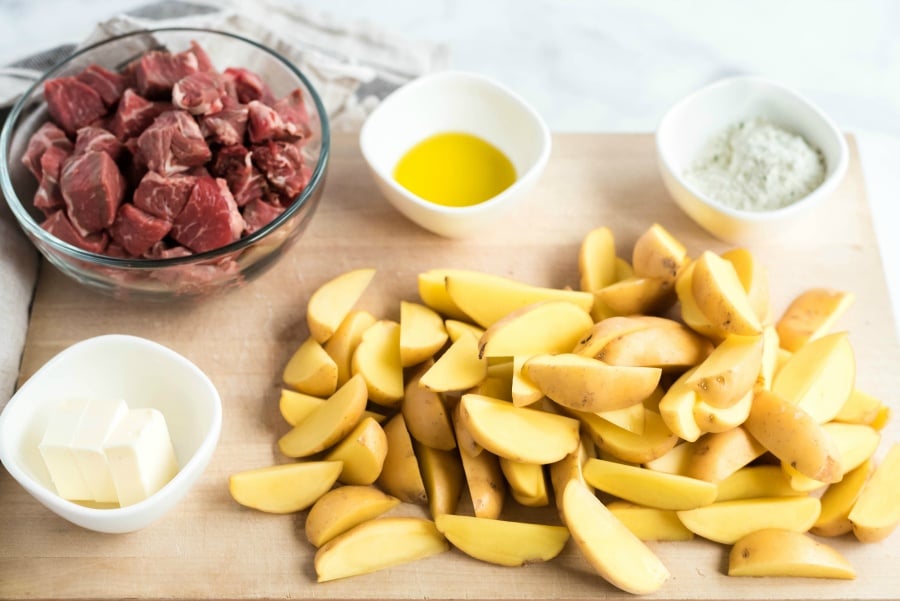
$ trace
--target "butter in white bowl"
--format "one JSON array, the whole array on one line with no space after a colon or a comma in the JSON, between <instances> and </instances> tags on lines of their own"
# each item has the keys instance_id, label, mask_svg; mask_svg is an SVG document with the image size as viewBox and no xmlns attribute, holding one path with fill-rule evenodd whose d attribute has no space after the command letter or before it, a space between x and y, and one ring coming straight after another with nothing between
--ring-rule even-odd
<instances>
[{"instance_id":1,"label":"butter in white bowl","mask_svg":"<svg viewBox=\"0 0 900 601\"><path fill-rule=\"evenodd\" d=\"M13 478L39 502L64 519L90 530L112 533L130 532L147 527L175 507L202 475L215 450L222 427L222 403L214 384L195 364L169 348L144 338L122 335L105 335L81 341L63 350L32 375L10 399L0 416L0 460ZM68 470L76 470L82 477L53 478L54 462ZM79 427L85 416L89 415L89 427ZM110 479L115 490L115 500L111 500ZM109 473L97 468L105 464ZM64 425L69 418L76 424Z\"/></svg>"}]
</instances>

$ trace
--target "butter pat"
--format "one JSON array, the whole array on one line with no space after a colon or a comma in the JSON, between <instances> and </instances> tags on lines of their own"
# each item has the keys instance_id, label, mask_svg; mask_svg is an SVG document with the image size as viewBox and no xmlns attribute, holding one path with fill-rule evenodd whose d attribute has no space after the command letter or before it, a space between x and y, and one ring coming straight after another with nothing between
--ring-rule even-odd
<instances>
[{"instance_id":1,"label":"butter pat","mask_svg":"<svg viewBox=\"0 0 900 601\"><path fill-rule=\"evenodd\" d=\"M128 412L128 407L124 401L91 400L86 404L79 424L72 442L72 450L83 478L91 494L90 499L103 503L118 503L118 497L103 446L108 437L120 421Z\"/></svg>"},{"instance_id":2,"label":"butter pat","mask_svg":"<svg viewBox=\"0 0 900 601\"><path fill-rule=\"evenodd\" d=\"M50 416L47 428L39 445L39 450L58 494L67 500L92 500L92 492L83 476L73 449L73 445L88 402L84 400L71 400L61 403Z\"/></svg>"},{"instance_id":3,"label":"butter pat","mask_svg":"<svg viewBox=\"0 0 900 601\"><path fill-rule=\"evenodd\" d=\"M122 507L137 503L155 493L173 478L179 469L164 416L156 409L132 409L120 420L103 445L104 453L107 459L119 502Z\"/></svg>"}]
</instances>

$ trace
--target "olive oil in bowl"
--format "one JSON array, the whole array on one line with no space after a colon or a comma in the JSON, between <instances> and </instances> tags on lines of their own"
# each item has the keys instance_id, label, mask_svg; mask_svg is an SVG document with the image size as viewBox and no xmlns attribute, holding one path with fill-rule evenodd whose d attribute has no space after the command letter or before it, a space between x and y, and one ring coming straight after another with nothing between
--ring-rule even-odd
<instances>
[{"instance_id":1,"label":"olive oil in bowl","mask_svg":"<svg viewBox=\"0 0 900 601\"><path fill-rule=\"evenodd\" d=\"M458 132L445 132L428 137L411 148L398 162L393 173L394 179L402 186L419 197L435 204L452 207L465 207L479 204L496 196L516 182L515 168L509 158L493 145L474 135Z\"/></svg>"}]
</instances>

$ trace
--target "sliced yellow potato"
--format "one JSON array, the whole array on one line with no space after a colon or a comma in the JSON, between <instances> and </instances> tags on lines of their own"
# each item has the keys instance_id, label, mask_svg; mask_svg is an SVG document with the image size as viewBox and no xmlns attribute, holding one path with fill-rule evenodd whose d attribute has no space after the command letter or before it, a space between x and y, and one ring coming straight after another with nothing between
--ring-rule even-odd
<instances>
[{"instance_id":1,"label":"sliced yellow potato","mask_svg":"<svg viewBox=\"0 0 900 601\"><path fill-rule=\"evenodd\" d=\"M849 514L857 500L862 489L873 470L873 462L869 460L848 473L840 482L830 485L821 498L822 510L819 517L811 531L814 535L830 537L843 535L852 531L852 524L849 518Z\"/></svg>"},{"instance_id":2,"label":"sliced yellow potato","mask_svg":"<svg viewBox=\"0 0 900 601\"><path fill-rule=\"evenodd\" d=\"M691 540L695 535L682 524L674 510L663 509L643 506L621 501L608 503L607 507L611 513L642 541L678 541Z\"/></svg>"},{"instance_id":3,"label":"sliced yellow potato","mask_svg":"<svg viewBox=\"0 0 900 601\"><path fill-rule=\"evenodd\" d=\"M616 251L613 233L609 228L602 226L588 232L583 239L579 250L578 263L580 278L580 287L582 291L592 292L616 282Z\"/></svg>"},{"instance_id":4,"label":"sliced yellow potato","mask_svg":"<svg viewBox=\"0 0 900 601\"><path fill-rule=\"evenodd\" d=\"M766 325L771 324L772 320L769 291L768 275L761 262L757 260L747 248L735 248L722 253L721 257L731 263L746 293L751 306L762 324Z\"/></svg>"},{"instance_id":5,"label":"sliced yellow potato","mask_svg":"<svg viewBox=\"0 0 900 601\"><path fill-rule=\"evenodd\" d=\"M549 469L550 480L558 508L561 504L563 492L569 480L575 479L593 491L592 487L583 479L583 466L588 459L596 456L596 450L591 440L586 435L582 434L577 449L561 460L551 465Z\"/></svg>"},{"instance_id":6,"label":"sliced yellow potato","mask_svg":"<svg viewBox=\"0 0 900 601\"><path fill-rule=\"evenodd\" d=\"M763 341L763 345L761 367L757 386L767 390L771 390L775 374L779 365L779 354L781 350L779 344L779 338L774 326L768 325L764 326L762 335Z\"/></svg>"},{"instance_id":7,"label":"sliced yellow potato","mask_svg":"<svg viewBox=\"0 0 900 601\"><path fill-rule=\"evenodd\" d=\"M383 514L399 504L399 500L371 486L341 486L325 493L312 505L305 521L305 533L310 543L318 547L355 526Z\"/></svg>"},{"instance_id":8,"label":"sliced yellow potato","mask_svg":"<svg viewBox=\"0 0 900 601\"><path fill-rule=\"evenodd\" d=\"M616 315L656 314L660 313L670 306L674 300L673 285L670 281L660 278L640 277L635 275L621 280L593 292L595 303L601 303Z\"/></svg>"},{"instance_id":9,"label":"sliced yellow potato","mask_svg":"<svg viewBox=\"0 0 900 601\"><path fill-rule=\"evenodd\" d=\"M496 322L486 330L479 343L479 357L513 357L519 355L535 355L543 353L558 353L567 352L572 349L591 327L592 323L589 314L573 304L565 301L548 301L527 306L511 313Z\"/></svg>"},{"instance_id":10,"label":"sliced yellow potato","mask_svg":"<svg viewBox=\"0 0 900 601\"><path fill-rule=\"evenodd\" d=\"M876 419L878 419L880 411L885 407L879 399L858 389L854 388L846 402L835 417L835 421L847 423L855 423L875 426Z\"/></svg>"},{"instance_id":11,"label":"sliced yellow potato","mask_svg":"<svg viewBox=\"0 0 900 601\"><path fill-rule=\"evenodd\" d=\"M461 322L470 322L469 316L454 303L447 293L446 286L446 276L453 273L467 273L463 270L438 268L419 273L417 277L418 293L423 303L443 316Z\"/></svg>"},{"instance_id":12,"label":"sliced yellow potato","mask_svg":"<svg viewBox=\"0 0 900 601\"><path fill-rule=\"evenodd\" d=\"M366 383L369 399L378 404L390 407L396 406L404 396L403 369L400 359L400 351L399 347L400 327L398 323L388 320L380 320L367 329L353 354L351 362L351 370L354 375L361 375Z\"/></svg>"},{"instance_id":13,"label":"sliced yellow potato","mask_svg":"<svg viewBox=\"0 0 900 601\"><path fill-rule=\"evenodd\" d=\"M766 497L797 496L805 494L792 488L781 467L775 465L761 465L741 468L718 483L717 502L724 501Z\"/></svg>"},{"instance_id":14,"label":"sliced yellow potato","mask_svg":"<svg viewBox=\"0 0 900 601\"><path fill-rule=\"evenodd\" d=\"M457 443L457 447L463 455L476 456L480 454L483 450L480 444L476 442L463 423L461 417L461 411L460 402L453 407L451 418Z\"/></svg>"},{"instance_id":15,"label":"sliced yellow potato","mask_svg":"<svg viewBox=\"0 0 900 601\"><path fill-rule=\"evenodd\" d=\"M533 404L540 400L544 395L543 391L534 384L528 376L523 373L523 369L524 365L531 357L519 355L513 358L513 366L514 370L510 390L510 399L514 405L521 407Z\"/></svg>"},{"instance_id":16,"label":"sliced yellow potato","mask_svg":"<svg viewBox=\"0 0 900 601\"><path fill-rule=\"evenodd\" d=\"M735 543L729 555L728 576L776 576L845 579L853 579L857 576L851 564L835 549L799 532L783 529L764 529L746 535Z\"/></svg>"},{"instance_id":17,"label":"sliced yellow potato","mask_svg":"<svg viewBox=\"0 0 900 601\"><path fill-rule=\"evenodd\" d=\"M717 486L712 483L696 479L598 459L588 459L584 466L584 480L596 488L625 500L644 506L674 510L690 509L710 505L716 500Z\"/></svg>"},{"instance_id":18,"label":"sliced yellow potato","mask_svg":"<svg viewBox=\"0 0 900 601\"><path fill-rule=\"evenodd\" d=\"M460 422L479 445L501 457L528 463L549 464L560 460L575 449L579 440L579 423L574 419L533 409L517 407L507 402L472 394L466 394L460 399Z\"/></svg>"},{"instance_id":19,"label":"sliced yellow potato","mask_svg":"<svg viewBox=\"0 0 900 601\"><path fill-rule=\"evenodd\" d=\"M306 457L327 449L344 438L356 425L361 418L366 406L366 387L362 377L354 376L343 386L305 418L279 439L278 446L282 453L289 457Z\"/></svg>"},{"instance_id":20,"label":"sliced yellow potato","mask_svg":"<svg viewBox=\"0 0 900 601\"><path fill-rule=\"evenodd\" d=\"M445 351L425 373L421 376L420 385L432 391L440 392L465 390L479 384L487 375L487 360L479 357L478 341L471 334L464 334Z\"/></svg>"},{"instance_id":21,"label":"sliced yellow potato","mask_svg":"<svg viewBox=\"0 0 900 601\"><path fill-rule=\"evenodd\" d=\"M782 347L791 352L797 351L808 342L816 339L826 334L837 320L855 302L853 293L822 288L814 288L804 292L794 299L776 325Z\"/></svg>"},{"instance_id":22,"label":"sliced yellow potato","mask_svg":"<svg viewBox=\"0 0 900 601\"><path fill-rule=\"evenodd\" d=\"M365 416L350 433L326 455L326 460L339 461L344 465L338 478L343 484L364 485L372 484L380 476L386 457L388 446L386 434L380 425L373 419Z\"/></svg>"},{"instance_id":23,"label":"sliced yellow potato","mask_svg":"<svg viewBox=\"0 0 900 601\"><path fill-rule=\"evenodd\" d=\"M699 399L714 407L730 407L751 392L761 372L764 342L762 336L744 336L728 335L694 371L685 383L696 391Z\"/></svg>"},{"instance_id":24,"label":"sliced yellow potato","mask_svg":"<svg viewBox=\"0 0 900 601\"><path fill-rule=\"evenodd\" d=\"M755 393L750 389L736 404L725 408L714 406L702 400L698 400L694 407L694 419L702 431L709 433L725 432L743 424L749 415Z\"/></svg>"},{"instance_id":25,"label":"sliced yellow potato","mask_svg":"<svg viewBox=\"0 0 900 601\"><path fill-rule=\"evenodd\" d=\"M569 480L563 492L560 512L573 540L585 558L601 577L620 589L633 594L650 594L660 589L669 577L669 571L654 553L617 518L603 504L585 485L577 480Z\"/></svg>"},{"instance_id":26,"label":"sliced yellow potato","mask_svg":"<svg viewBox=\"0 0 900 601\"><path fill-rule=\"evenodd\" d=\"M353 353L361 341L365 331L374 324L377 320L370 312L362 310L350 311L335 332L324 345L324 349L334 361L338 369L338 378L337 385L342 386L352 376L351 365Z\"/></svg>"},{"instance_id":27,"label":"sliced yellow potato","mask_svg":"<svg viewBox=\"0 0 900 601\"><path fill-rule=\"evenodd\" d=\"M849 519L853 527L853 532L857 539L865 543L881 541L889 536L900 523L900 463L900 443L894 443L881 463L877 466L872 475L861 491L858 499L849 515Z\"/></svg>"},{"instance_id":28,"label":"sliced yellow potato","mask_svg":"<svg viewBox=\"0 0 900 601\"><path fill-rule=\"evenodd\" d=\"M645 415L644 406L641 402L629 407L613 410L597 412L597 416L621 428L637 434L642 434L645 426Z\"/></svg>"},{"instance_id":29,"label":"sliced yellow potato","mask_svg":"<svg viewBox=\"0 0 900 601\"><path fill-rule=\"evenodd\" d=\"M608 342L594 357L610 365L625 366L637 366L662 368L668 371L677 371L694 366L702 362L712 350L712 345L708 339L681 325L674 327L666 325L641 328L621 335Z\"/></svg>"},{"instance_id":30,"label":"sliced yellow potato","mask_svg":"<svg viewBox=\"0 0 900 601\"><path fill-rule=\"evenodd\" d=\"M640 315L630 315L628 316L613 316L596 322L574 348L572 352L583 356L596 358L610 342L620 337L635 331L652 327L672 327L677 328L681 326L678 322L661 317Z\"/></svg>"},{"instance_id":31,"label":"sliced yellow potato","mask_svg":"<svg viewBox=\"0 0 900 601\"><path fill-rule=\"evenodd\" d=\"M484 333L484 329L466 322L452 319L447 319L444 323L445 328L449 336L451 343L456 342L463 333L471 333L478 341Z\"/></svg>"},{"instance_id":32,"label":"sliced yellow potato","mask_svg":"<svg viewBox=\"0 0 900 601\"><path fill-rule=\"evenodd\" d=\"M436 392L420 385L420 378L429 368L427 364L410 378L405 388L404 398L401 405L401 410L404 416L407 428L412 438L431 448L449 450L456 448L456 442L449 412L440 395Z\"/></svg>"},{"instance_id":33,"label":"sliced yellow potato","mask_svg":"<svg viewBox=\"0 0 900 601\"><path fill-rule=\"evenodd\" d=\"M430 512L433 518L449 513L455 513L462 490L464 481L464 474L459 455L456 451L449 451L430 448L414 440L414 446L421 471L421 475L427 497Z\"/></svg>"},{"instance_id":34,"label":"sliced yellow potato","mask_svg":"<svg viewBox=\"0 0 900 601\"><path fill-rule=\"evenodd\" d=\"M687 251L683 244L658 223L654 223L651 227L638 237L633 247L632 260L634 271L637 276L663 279L673 283L680 270L688 260Z\"/></svg>"},{"instance_id":35,"label":"sliced yellow potato","mask_svg":"<svg viewBox=\"0 0 900 601\"><path fill-rule=\"evenodd\" d=\"M405 423L402 413L398 413L387 422L383 427L388 443L388 449L381 473L376 482L381 489L405 502L423 505L427 504L428 499L419 464L414 449L412 440Z\"/></svg>"},{"instance_id":36,"label":"sliced yellow potato","mask_svg":"<svg viewBox=\"0 0 900 601\"><path fill-rule=\"evenodd\" d=\"M447 541L430 520L412 517L382 517L364 522L334 538L320 547L315 556L314 564L319 583L373 572L433 556L449 549Z\"/></svg>"},{"instance_id":37,"label":"sliced yellow potato","mask_svg":"<svg viewBox=\"0 0 900 601\"><path fill-rule=\"evenodd\" d=\"M362 295L375 275L375 269L365 268L346 272L327 282L320 287L310 296L307 309L307 321L311 337L323 345L335 332Z\"/></svg>"},{"instance_id":38,"label":"sliced yellow potato","mask_svg":"<svg viewBox=\"0 0 900 601\"><path fill-rule=\"evenodd\" d=\"M733 544L750 533L767 528L779 528L802 532L808 531L817 520L821 510L819 498L806 496L784 497L745 499L717 502L703 507L677 512L679 518L685 526L697 535L713 541L725 544Z\"/></svg>"},{"instance_id":39,"label":"sliced yellow potato","mask_svg":"<svg viewBox=\"0 0 900 601\"><path fill-rule=\"evenodd\" d=\"M665 454L677 444L679 437L667 427L660 414L645 408L645 424L643 432L639 434L621 428L594 414L582 412L572 412L582 423L598 450L609 454L623 461L634 463L647 463Z\"/></svg>"},{"instance_id":40,"label":"sliced yellow potato","mask_svg":"<svg viewBox=\"0 0 900 601\"><path fill-rule=\"evenodd\" d=\"M694 263L692 278L692 294L697 306L712 326L728 333L746 336L759 335L762 331L762 326L732 263L709 251L705 251Z\"/></svg>"},{"instance_id":41,"label":"sliced yellow potato","mask_svg":"<svg viewBox=\"0 0 900 601\"><path fill-rule=\"evenodd\" d=\"M690 442L696 441L702 435L703 431L697 421L694 410L697 403L698 396L694 387L689 384L689 380L697 368L693 368L685 372L674 382L660 399L658 408L662 419L668 428L681 439Z\"/></svg>"},{"instance_id":42,"label":"sliced yellow potato","mask_svg":"<svg viewBox=\"0 0 900 601\"><path fill-rule=\"evenodd\" d=\"M667 473L681 475L687 475L690 462L693 456L693 443L687 442L677 444L664 454L657 458L644 463L645 467L652 470Z\"/></svg>"},{"instance_id":43,"label":"sliced yellow potato","mask_svg":"<svg viewBox=\"0 0 900 601\"><path fill-rule=\"evenodd\" d=\"M689 262L681 271L675 283L675 293L680 304L682 320L688 327L714 341L723 339L728 334L722 328L713 325L700 309L696 302L693 292L693 271L695 267L695 262Z\"/></svg>"},{"instance_id":44,"label":"sliced yellow potato","mask_svg":"<svg viewBox=\"0 0 900 601\"><path fill-rule=\"evenodd\" d=\"M331 488L340 473L342 465L339 461L313 461L276 465L243 471L233 474L229 477L229 490L231 495L239 504L265 512L282 514L300 511L310 506Z\"/></svg>"},{"instance_id":45,"label":"sliced yellow potato","mask_svg":"<svg viewBox=\"0 0 900 601\"><path fill-rule=\"evenodd\" d=\"M443 514L435 519L436 527L452 545L471 557L493 564L505 566L520 566L524 564L550 560L561 552L569 538L569 532L565 527L542 524L509 521L458 515Z\"/></svg>"},{"instance_id":46,"label":"sliced yellow potato","mask_svg":"<svg viewBox=\"0 0 900 601\"><path fill-rule=\"evenodd\" d=\"M400 336L399 340L401 364L406 367L418 364L433 357L444 345L449 338L441 316L430 308L421 304L407 301L401 301L400 314Z\"/></svg>"},{"instance_id":47,"label":"sliced yellow potato","mask_svg":"<svg viewBox=\"0 0 900 601\"><path fill-rule=\"evenodd\" d=\"M283 418L289 425L294 426L304 419L316 409L325 402L325 399L286 389L282 389L279 400L279 410ZM384 415L367 410L363 412L363 417L370 417L380 424L387 418Z\"/></svg>"},{"instance_id":48,"label":"sliced yellow potato","mask_svg":"<svg viewBox=\"0 0 900 601\"><path fill-rule=\"evenodd\" d=\"M549 502L546 478L542 465L515 461L500 457L500 464L501 470L509 486L510 493L516 501L525 506L534 507L546 506Z\"/></svg>"},{"instance_id":49,"label":"sliced yellow potato","mask_svg":"<svg viewBox=\"0 0 900 601\"><path fill-rule=\"evenodd\" d=\"M496 519L501 513L506 498L506 483L500 467L498 457L490 452L482 452L476 455L470 455L461 451L460 455L466 482L472 502L475 516L492 519Z\"/></svg>"},{"instance_id":50,"label":"sliced yellow potato","mask_svg":"<svg viewBox=\"0 0 900 601\"><path fill-rule=\"evenodd\" d=\"M300 345L286 364L282 377L284 383L296 391L313 396L329 396L337 389L338 381L338 366L332 358L323 348L319 342L312 338L308 338Z\"/></svg>"},{"instance_id":51,"label":"sliced yellow potato","mask_svg":"<svg viewBox=\"0 0 900 601\"><path fill-rule=\"evenodd\" d=\"M750 435L744 427L739 427L725 432L706 434L692 445L692 455L685 475L712 482L720 482L764 453L766 449Z\"/></svg>"}]
</instances>

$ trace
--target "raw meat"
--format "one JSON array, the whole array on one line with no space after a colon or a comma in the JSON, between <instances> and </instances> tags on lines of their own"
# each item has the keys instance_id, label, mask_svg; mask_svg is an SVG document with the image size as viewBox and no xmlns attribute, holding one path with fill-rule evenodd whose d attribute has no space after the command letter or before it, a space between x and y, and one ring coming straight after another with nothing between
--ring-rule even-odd
<instances>
[{"instance_id":1,"label":"raw meat","mask_svg":"<svg viewBox=\"0 0 900 601\"><path fill-rule=\"evenodd\" d=\"M254 200L264 198L267 193L267 184L263 175L253 166L250 151L242 145L233 145L221 148L217 153L211 167L214 175L225 179L239 207L243 207Z\"/></svg>"},{"instance_id":2,"label":"raw meat","mask_svg":"<svg viewBox=\"0 0 900 601\"><path fill-rule=\"evenodd\" d=\"M196 57L199 71L206 71L215 72L216 70L212 61L208 54L202 46L195 41L190 41L190 48L187 52L191 53Z\"/></svg>"},{"instance_id":3,"label":"raw meat","mask_svg":"<svg viewBox=\"0 0 900 601\"><path fill-rule=\"evenodd\" d=\"M60 77L48 80L44 84L44 94L51 118L68 134L73 135L81 127L89 125L107 113L107 109L99 93L91 87L74 77Z\"/></svg>"},{"instance_id":4,"label":"raw meat","mask_svg":"<svg viewBox=\"0 0 900 601\"><path fill-rule=\"evenodd\" d=\"M115 105L121 97L126 87L126 78L120 74L108 70L96 64L92 64L87 67L80 73L76 75L77 79L94 89L100 96L104 104L108 107Z\"/></svg>"},{"instance_id":5,"label":"raw meat","mask_svg":"<svg viewBox=\"0 0 900 601\"><path fill-rule=\"evenodd\" d=\"M181 79L199 70L199 62L197 56L189 51L175 54L164 51L149 51L141 57L134 68L134 74L137 91L142 95L148 98L168 98L175 83Z\"/></svg>"},{"instance_id":6,"label":"raw meat","mask_svg":"<svg viewBox=\"0 0 900 601\"><path fill-rule=\"evenodd\" d=\"M141 256L167 235L172 226L172 222L152 215L143 211L132 204L126 203L119 208L115 220L108 230L113 241L120 245L128 253L134 256Z\"/></svg>"},{"instance_id":7,"label":"raw meat","mask_svg":"<svg viewBox=\"0 0 900 601\"><path fill-rule=\"evenodd\" d=\"M88 151L93 151L106 152L113 160L117 160L121 157L124 147L117 137L108 130L93 126L88 126L78 130L76 140L74 154L81 154Z\"/></svg>"},{"instance_id":8,"label":"raw meat","mask_svg":"<svg viewBox=\"0 0 900 601\"><path fill-rule=\"evenodd\" d=\"M79 233L83 236L102 231L113 223L117 210L123 199L125 188L125 181L113 159L106 152L89 151L74 157L63 166L60 178L60 185L68 218Z\"/></svg>"},{"instance_id":9,"label":"raw meat","mask_svg":"<svg viewBox=\"0 0 900 601\"><path fill-rule=\"evenodd\" d=\"M110 128L119 140L123 141L137 136L145 130L160 114L173 108L170 103L158 101L154 102L142 97L130 88L125 90L111 123Z\"/></svg>"},{"instance_id":10,"label":"raw meat","mask_svg":"<svg viewBox=\"0 0 900 601\"><path fill-rule=\"evenodd\" d=\"M271 141L266 144L253 147L251 156L254 164L265 176L269 184L292 199L304 189L310 177L309 171L304 169L301 147L296 143L281 141Z\"/></svg>"},{"instance_id":11,"label":"raw meat","mask_svg":"<svg viewBox=\"0 0 900 601\"><path fill-rule=\"evenodd\" d=\"M22 162L31 173L39 180L41 179L41 159L46 150L52 146L58 145L68 149L71 153L72 145L65 132L53 123L49 121L43 124L30 138L24 154L22 158Z\"/></svg>"},{"instance_id":12,"label":"raw meat","mask_svg":"<svg viewBox=\"0 0 900 601\"><path fill-rule=\"evenodd\" d=\"M224 99L226 95L225 80L221 75L207 71L198 71L179 80L172 89L172 102L175 107L186 110L193 115L207 115L221 111L224 107Z\"/></svg>"},{"instance_id":13,"label":"raw meat","mask_svg":"<svg viewBox=\"0 0 900 601\"><path fill-rule=\"evenodd\" d=\"M255 100L270 105L274 103L275 99L268 85L262 80L260 76L246 69L231 67L224 70L224 75L232 81L233 81L239 102L245 104Z\"/></svg>"},{"instance_id":14,"label":"raw meat","mask_svg":"<svg viewBox=\"0 0 900 601\"><path fill-rule=\"evenodd\" d=\"M133 202L135 206L152 215L172 222L181 211L186 203L197 180L194 175L178 174L166 176L150 171L145 175L136 189L133 196Z\"/></svg>"},{"instance_id":15,"label":"raw meat","mask_svg":"<svg viewBox=\"0 0 900 601\"><path fill-rule=\"evenodd\" d=\"M200 122L201 131L206 138L212 142L228 146L241 144L246 133L248 117L248 110L246 106L238 105L231 108L225 108L217 113L201 116Z\"/></svg>"},{"instance_id":16,"label":"raw meat","mask_svg":"<svg viewBox=\"0 0 900 601\"><path fill-rule=\"evenodd\" d=\"M212 154L200 130L199 126L188 112L181 110L173 110L161 114L140 136L137 141L137 151L148 169L165 175L187 171L191 167L202 166L211 159Z\"/></svg>"},{"instance_id":17,"label":"raw meat","mask_svg":"<svg viewBox=\"0 0 900 601\"><path fill-rule=\"evenodd\" d=\"M41 223L41 227L54 236L67 243L87 251L100 254L104 252L108 245L109 237L106 231L95 234L84 236L75 228L65 214L65 212L60 210L55 212L50 215Z\"/></svg>"},{"instance_id":18,"label":"raw meat","mask_svg":"<svg viewBox=\"0 0 900 601\"><path fill-rule=\"evenodd\" d=\"M59 185L59 179L63 164L72 154L71 146L54 145L48 148L41 157L41 176L39 186L34 199L34 206L47 215L64 207L64 202Z\"/></svg>"},{"instance_id":19,"label":"raw meat","mask_svg":"<svg viewBox=\"0 0 900 601\"><path fill-rule=\"evenodd\" d=\"M214 179L210 177L203 177L198 179L184 208L175 219L171 232L172 238L194 252L203 252L219 248L237 240L244 229L244 222L232 195L223 179Z\"/></svg>"},{"instance_id":20,"label":"raw meat","mask_svg":"<svg viewBox=\"0 0 900 601\"><path fill-rule=\"evenodd\" d=\"M273 107L282 120L289 135L299 137L305 138L309 136L309 118L301 89L297 88L285 97L277 101Z\"/></svg>"},{"instance_id":21,"label":"raw meat","mask_svg":"<svg viewBox=\"0 0 900 601\"><path fill-rule=\"evenodd\" d=\"M271 204L260 199L256 199L245 206L243 212L243 217L246 223L245 232L247 235L254 233L269 223L280 214L284 212L285 208Z\"/></svg>"}]
</instances>

